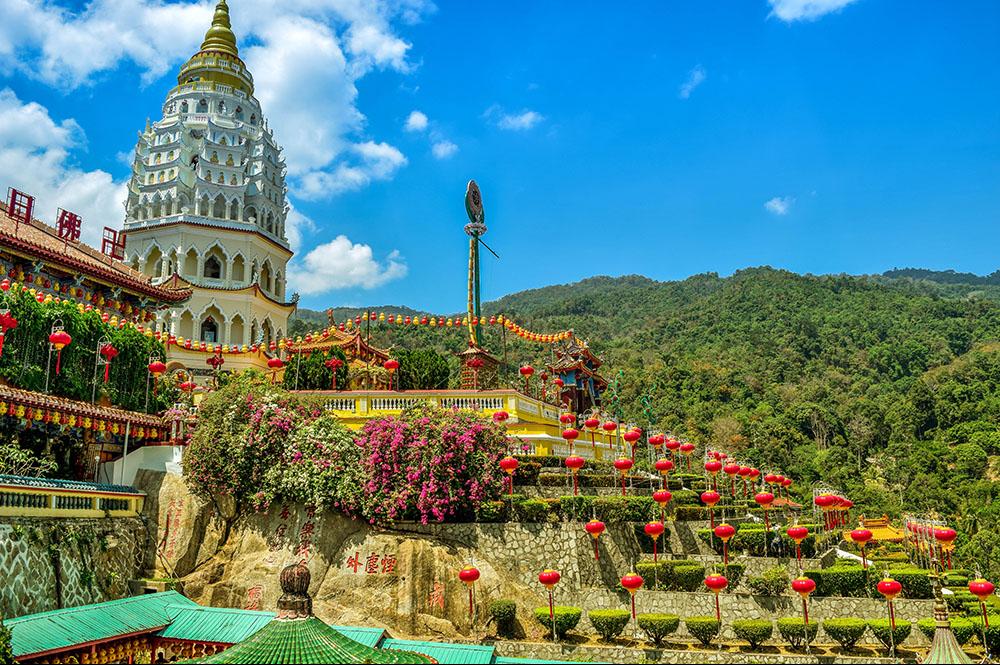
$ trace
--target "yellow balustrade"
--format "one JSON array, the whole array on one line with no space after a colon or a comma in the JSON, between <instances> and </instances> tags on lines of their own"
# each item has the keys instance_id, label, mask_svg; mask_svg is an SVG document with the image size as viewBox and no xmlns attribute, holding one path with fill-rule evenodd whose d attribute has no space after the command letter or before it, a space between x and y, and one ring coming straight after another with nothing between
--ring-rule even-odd
<instances>
[{"instance_id":1,"label":"yellow balustrade","mask_svg":"<svg viewBox=\"0 0 1000 665\"><path fill-rule=\"evenodd\" d=\"M0 517L48 517L71 518L132 517L140 515L144 504L145 494L140 492L130 493L108 491L24 486L19 484L8 484L0 481Z\"/></svg>"}]
</instances>

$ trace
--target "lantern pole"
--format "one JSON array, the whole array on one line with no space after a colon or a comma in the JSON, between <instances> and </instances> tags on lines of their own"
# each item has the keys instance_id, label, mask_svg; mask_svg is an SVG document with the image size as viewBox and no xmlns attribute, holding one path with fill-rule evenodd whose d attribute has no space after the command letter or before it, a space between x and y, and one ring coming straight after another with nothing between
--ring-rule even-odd
<instances>
[{"instance_id":1,"label":"lantern pole","mask_svg":"<svg viewBox=\"0 0 1000 665\"><path fill-rule=\"evenodd\" d=\"M92 396L91 403L95 403L96 399L97 377L98 369L101 363L101 350L105 345L111 343L106 336L102 336L98 342L95 351L95 361L92 382Z\"/></svg>"}]
</instances>

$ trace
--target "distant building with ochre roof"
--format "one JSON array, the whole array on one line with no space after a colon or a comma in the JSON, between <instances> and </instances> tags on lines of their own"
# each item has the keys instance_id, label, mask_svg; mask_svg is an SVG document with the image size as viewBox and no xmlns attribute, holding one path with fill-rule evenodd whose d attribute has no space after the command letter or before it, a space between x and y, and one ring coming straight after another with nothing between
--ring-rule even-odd
<instances>
[{"instance_id":1,"label":"distant building with ochre roof","mask_svg":"<svg viewBox=\"0 0 1000 665\"><path fill-rule=\"evenodd\" d=\"M905 535L903 530L892 526L887 515L884 515L878 518L867 519L862 516L860 520L860 527L869 530L872 534L872 541L877 542L903 542ZM850 540L849 535L850 531L845 531L845 537Z\"/></svg>"}]
</instances>

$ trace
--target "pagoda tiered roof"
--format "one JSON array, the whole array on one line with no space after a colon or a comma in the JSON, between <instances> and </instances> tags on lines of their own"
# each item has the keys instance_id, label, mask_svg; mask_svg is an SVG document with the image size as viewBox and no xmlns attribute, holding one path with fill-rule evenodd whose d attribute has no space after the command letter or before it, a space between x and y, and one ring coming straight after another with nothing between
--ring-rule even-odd
<instances>
[{"instance_id":1,"label":"pagoda tiered roof","mask_svg":"<svg viewBox=\"0 0 1000 665\"><path fill-rule=\"evenodd\" d=\"M367 342L359 329L355 329L351 332L341 331L332 326L327 330L327 334L324 339L298 343L288 349L289 353L303 353L320 352L334 348L340 348L350 357L358 358L371 357L379 362L383 362L389 359L390 355L388 351L374 346Z\"/></svg>"},{"instance_id":2,"label":"pagoda tiered roof","mask_svg":"<svg viewBox=\"0 0 1000 665\"><path fill-rule=\"evenodd\" d=\"M130 293L164 303L179 303L191 297L191 290L182 286L174 287L153 284L150 278L122 262L113 258L82 242L60 238L56 229L35 218L27 222L19 222L9 215L6 203L0 202L0 251L4 251L21 260L31 262L42 261L51 268L66 274L67 278L81 276L110 287L119 287Z\"/></svg>"}]
</instances>

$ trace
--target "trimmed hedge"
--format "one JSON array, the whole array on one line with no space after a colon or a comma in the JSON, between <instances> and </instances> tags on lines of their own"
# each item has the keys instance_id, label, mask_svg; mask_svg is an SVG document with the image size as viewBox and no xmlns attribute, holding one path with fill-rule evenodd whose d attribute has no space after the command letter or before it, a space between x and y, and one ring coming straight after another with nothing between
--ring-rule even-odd
<instances>
[{"instance_id":1,"label":"trimmed hedge","mask_svg":"<svg viewBox=\"0 0 1000 665\"><path fill-rule=\"evenodd\" d=\"M719 621L714 616L701 616L697 617L689 617L684 619L685 626L688 632L700 642L703 646L708 646L719 633L721 626Z\"/></svg>"},{"instance_id":2,"label":"trimmed hedge","mask_svg":"<svg viewBox=\"0 0 1000 665\"><path fill-rule=\"evenodd\" d=\"M742 619L742 620L733 620L732 625L733 630L737 637L749 643L751 649L756 649L766 641L772 637L774 628L772 622L768 620Z\"/></svg>"},{"instance_id":3,"label":"trimmed hedge","mask_svg":"<svg viewBox=\"0 0 1000 665\"><path fill-rule=\"evenodd\" d=\"M779 632L786 641L794 648L800 648L805 646L813 641L818 633L819 624L814 621L806 625L802 617L787 617L777 619L777 627Z\"/></svg>"},{"instance_id":4,"label":"trimmed hedge","mask_svg":"<svg viewBox=\"0 0 1000 665\"><path fill-rule=\"evenodd\" d=\"M489 610L490 614L496 626L498 635L504 637L513 637L516 619L516 605L514 601L508 600L496 600L490 603Z\"/></svg>"},{"instance_id":5,"label":"trimmed hedge","mask_svg":"<svg viewBox=\"0 0 1000 665\"><path fill-rule=\"evenodd\" d=\"M679 505L675 507L674 517L677 521L705 521L708 517L708 513L705 507L688 505Z\"/></svg>"},{"instance_id":6,"label":"trimmed hedge","mask_svg":"<svg viewBox=\"0 0 1000 665\"><path fill-rule=\"evenodd\" d=\"M560 511L563 519L569 521L588 521L592 513L594 497L581 495L575 496L566 496L560 497Z\"/></svg>"},{"instance_id":7,"label":"trimmed hedge","mask_svg":"<svg viewBox=\"0 0 1000 665\"><path fill-rule=\"evenodd\" d=\"M650 496L600 496L593 499L593 508L597 519L609 523L632 522L645 522L659 517L659 509Z\"/></svg>"},{"instance_id":8,"label":"trimmed hedge","mask_svg":"<svg viewBox=\"0 0 1000 665\"><path fill-rule=\"evenodd\" d=\"M867 625L875 636L886 648L890 648L894 644L898 646L908 637L912 629L911 623L905 620L897 619L895 631L892 631L889 619L876 619L867 621Z\"/></svg>"},{"instance_id":9,"label":"trimmed hedge","mask_svg":"<svg viewBox=\"0 0 1000 665\"><path fill-rule=\"evenodd\" d=\"M776 566L766 569L763 574L759 576L752 576L747 579L747 585L753 594L768 596L782 596L790 587L790 578L786 566Z\"/></svg>"},{"instance_id":10,"label":"trimmed hedge","mask_svg":"<svg viewBox=\"0 0 1000 665\"><path fill-rule=\"evenodd\" d=\"M839 643L842 649L849 650L853 648L867 629L867 624L863 619L851 618L835 618L822 621L822 626L825 633L830 637Z\"/></svg>"},{"instance_id":11,"label":"trimmed hedge","mask_svg":"<svg viewBox=\"0 0 1000 665\"><path fill-rule=\"evenodd\" d=\"M677 615L649 613L651 614L637 614L637 621L640 628L656 646L660 646L665 637L672 634L678 629L680 623L680 619Z\"/></svg>"},{"instance_id":12,"label":"trimmed hedge","mask_svg":"<svg viewBox=\"0 0 1000 665\"><path fill-rule=\"evenodd\" d=\"M539 463L519 459L519 465L513 475L513 485L536 485L542 468Z\"/></svg>"},{"instance_id":13,"label":"trimmed hedge","mask_svg":"<svg viewBox=\"0 0 1000 665\"><path fill-rule=\"evenodd\" d=\"M986 645L989 651L994 654L1000 651L1000 615L988 614L988 619L989 627L986 629L985 636ZM983 621L981 615L974 618L970 619L974 627L975 635L981 639L983 632Z\"/></svg>"},{"instance_id":14,"label":"trimmed hedge","mask_svg":"<svg viewBox=\"0 0 1000 665\"><path fill-rule=\"evenodd\" d=\"M848 565L836 564L830 568L815 570L805 570L803 574L814 581L816 585L815 595L820 597L831 596L862 597L870 595L869 588L872 577L871 573L866 573L860 565Z\"/></svg>"},{"instance_id":15,"label":"trimmed hedge","mask_svg":"<svg viewBox=\"0 0 1000 665\"><path fill-rule=\"evenodd\" d=\"M683 559L665 559L655 563L651 561L641 561L636 564L636 572L643 577L646 588L664 591L674 591L699 590L699 588L690 589L683 587L677 573L679 567L698 568L697 576L694 572L690 573L691 579L685 578L684 584L696 584L700 586L704 578L704 566L695 561ZM699 575L701 579L693 579Z\"/></svg>"},{"instance_id":16,"label":"trimmed hedge","mask_svg":"<svg viewBox=\"0 0 1000 665\"><path fill-rule=\"evenodd\" d=\"M978 627L971 620L960 618L951 618L950 623L952 631L959 645L965 645L972 637L977 637L981 634ZM936 631L936 620L933 618L926 618L918 621L917 626L921 633L923 633L928 640L932 640Z\"/></svg>"},{"instance_id":17,"label":"trimmed hedge","mask_svg":"<svg viewBox=\"0 0 1000 665\"><path fill-rule=\"evenodd\" d=\"M698 564L690 565L678 566L674 568L675 584L679 590L691 592L702 590L705 577L705 566Z\"/></svg>"},{"instance_id":18,"label":"trimmed hedge","mask_svg":"<svg viewBox=\"0 0 1000 665\"><path fill-rule=\"evenodd\" d=\"M554 606L555 628L556 633L559 638L564 637L567 632L575 628L578 624L582 616L582 609L578 607L566 606ZM552 622L550 618L549 606L534 608L534 615L537 621L551 634L552 628Z\"/></svg>"},{"instance_id":19,"label":"trimmed hedge","mask_svg":"<svg viewBox=\"0 0 1000 665\"><path fill-rule=\"evenodd\" d=\"M593 627L601 636L603 640L610 641L621 634L631 618L631 614L628 610L618 609L607 609L605 610L593 610L588 613L588 619Z\"/></svg>"}]
</instances>

